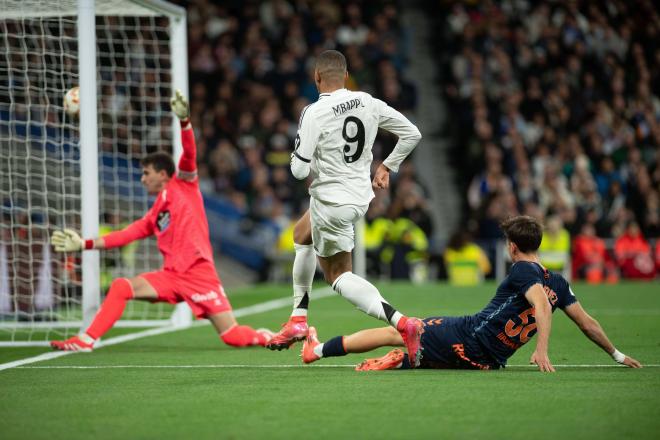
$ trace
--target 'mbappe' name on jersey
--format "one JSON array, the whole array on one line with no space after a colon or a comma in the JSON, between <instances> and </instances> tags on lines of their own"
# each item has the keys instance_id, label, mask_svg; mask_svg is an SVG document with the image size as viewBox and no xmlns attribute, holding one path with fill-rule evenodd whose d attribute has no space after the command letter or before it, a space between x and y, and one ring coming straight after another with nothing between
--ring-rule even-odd
<instances>
[{"instance_id":1,"label":"'mbappe' name on jersey","mask_svg":"<svg viewBox=\"0 0 660 440\"><path fill-rule=\"evenodd\" d=\"M359 98L355 98L335 106L333 106L333 111L335 116L339 116L348 111L360 107L364 107L364 105Z\"/></svg>"}]
</instances>

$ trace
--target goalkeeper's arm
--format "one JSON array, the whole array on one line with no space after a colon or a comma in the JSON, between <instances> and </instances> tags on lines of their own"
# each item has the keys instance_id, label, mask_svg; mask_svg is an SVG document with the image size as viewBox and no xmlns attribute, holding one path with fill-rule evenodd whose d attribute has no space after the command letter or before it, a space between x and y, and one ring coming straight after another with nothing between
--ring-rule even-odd
<instances>
[{"instance_id":1,"label":"goalkeeper's arm","mask_svg":"<svg viewBox=\"0 0 660 440\"><path fill-rule=\"evenodd\" d=\"M144 238L153 234L153 229L150 222L146 216L128 225L126 228L119 231L112 232L100 238L90 239L84 239L75 231L71 229L58 230L54 231L51 238L51 242L56 252L72 252L84 250L101 249L106 249L123 246L136 240Z\"/></svg>"},{"instance_id":2,"label":"goalkeeper's arm","mask_svg":"<svg viewBox=\"0 0 660 440\"><path fill-rule=\"evenodd\" d=\"M176 90L175 96L170 101L172 111L179 118L181 126L182 147L183 151L179 163L179 170L178 177L184 180L193 180L197 177L196 158L196 146L190 118L189 104L187 100L180 90Z\"/></svg>"}]
</instances>

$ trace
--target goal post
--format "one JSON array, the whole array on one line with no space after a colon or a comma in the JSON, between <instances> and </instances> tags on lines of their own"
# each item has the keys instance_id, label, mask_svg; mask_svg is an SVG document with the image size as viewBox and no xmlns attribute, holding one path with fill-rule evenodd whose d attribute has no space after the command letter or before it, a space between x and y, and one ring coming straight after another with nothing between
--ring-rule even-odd
<instances>
[{"instance_id":1,"label":"goal post","mask_svg":"<svg viewBox=\"0 0 660 440\"><path fill-rule=\"evenodd\" d=\"M99 197L98 178L99 174L98 159L98 145L96 73L96 24L94 0L78 0L77 10L78 50L80 114L79 120L80 146L81 212L81 231L83 237L99 237ZM82 328L90 324L100 304L100 258L98 249L82 252Z\"/></svg>"},{"instance_id":2,"label":"goal post","mask_svg":"<svg viewBox=\"0 0 660 440\"><path fill-rule=\"evenodd\" d=\"M184 8L159 0L0 0L0 200L3 218L0 230L0 345L46 345L50 339L69 337L89 325L112 278L129 277L158 268L162 262L154 240L145 240L118 250L88 251L77 254L53 253L48 238L55 229L66 227L81 231L84 237L93 237L122 227L144 215L152 201L140 186L140 158L156 150L171 151L177 159L181 150L179 127L169 111L169 99L176 88L188 93L186 14ZM193 318L187 305L130 303L117 327L137 327L190 324ZM65 114L62 102L67 89L80 85L80 121L73 120Z\"/></svg>"}]
</instances>

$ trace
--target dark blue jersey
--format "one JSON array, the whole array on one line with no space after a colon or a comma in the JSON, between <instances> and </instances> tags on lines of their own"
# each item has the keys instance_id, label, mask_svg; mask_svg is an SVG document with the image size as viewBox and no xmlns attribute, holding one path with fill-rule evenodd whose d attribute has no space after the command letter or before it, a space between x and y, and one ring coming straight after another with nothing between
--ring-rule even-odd
<instances>
[{"instance_id":1,"label":"dark blue jersey","mask_svg":"<svg viewBox=\"0 0 660 440\"><path fill-rule=\"evenodd\" d=\"M506 360L519 348L527 342L536 332L536 325L533 306L527 301L525 294L529 288L536 284L542 285L554 312L557 307L564 308L577 301L567 282L561 275L547 271L538 264L521 260L513 265L507 278L499 285L495 296L485 308L480 312L466 320L472 327L472 334L493 358L502 365L506 365Z\"/></svg>"}]
</instances>

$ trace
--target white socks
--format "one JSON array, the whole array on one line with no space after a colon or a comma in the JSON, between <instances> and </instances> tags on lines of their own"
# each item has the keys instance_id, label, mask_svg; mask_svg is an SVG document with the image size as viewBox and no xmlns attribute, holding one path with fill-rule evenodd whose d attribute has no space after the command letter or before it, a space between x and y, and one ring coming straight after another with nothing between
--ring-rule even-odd
<instances>
[{"instance_id":1,"label":"white socks","mask_svg":"<svg viewBox=\"0 0 660 440\"><path fill-rule=\"evenodd\" d=\"M360 310L376 318L384 321L396 327L402 315L391 306L380 294L377 288L368 281L358 276L351 272L345 272L336 279L332 286L334 290L353 304Z\"/></svg>"},{"instance_id":2,"label":"white socks","mask_svg":"<svg viewBox=\"0 0 660 440\"><path fill-rule=\"evenodd\" d=\"M309 296L316 268L316 255L312 245L302 245L294 243L295 255L292 272L293 284L293 311L291 316L307 316L309 299Z\"/></svg>"},{"instance_id":3,"label":"white socks","mask_svg":"<svg viewBox=\"0 0 660 440\"><path fill-rule=\"evenodd\" d=\"M316 355L320 358L324 357L323 356L323 349L324 343L321 343L316 346L315 346L313 350Z\"/></svg>"}]
</instances>

